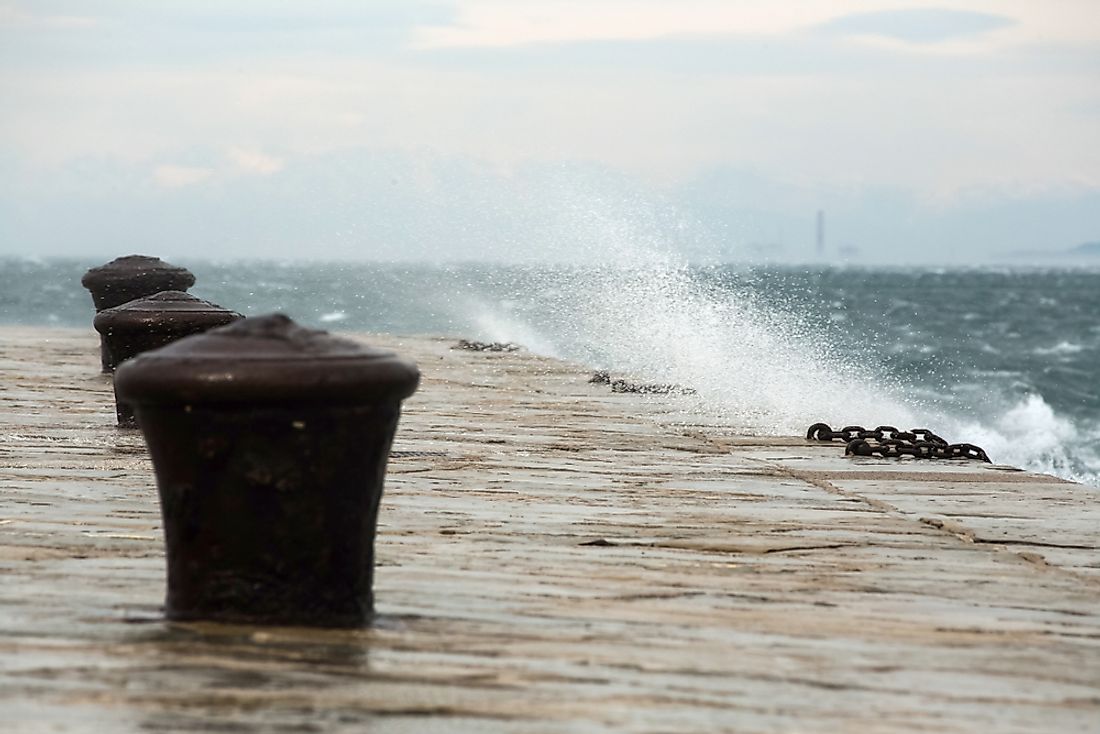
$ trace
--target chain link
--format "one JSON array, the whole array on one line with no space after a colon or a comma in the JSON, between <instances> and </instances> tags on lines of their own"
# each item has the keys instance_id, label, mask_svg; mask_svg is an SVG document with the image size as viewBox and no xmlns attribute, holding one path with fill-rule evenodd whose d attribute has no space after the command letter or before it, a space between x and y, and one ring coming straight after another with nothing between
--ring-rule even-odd
<instances>
[{"instance_id":1,"label":"chain link","mask_svg":"<svg viewBox=\"0 0 1100 734\"><path fill-rule=\"evenodd\" d=\"M872 430L857 426L847 426L836 432L826 423L815 423L807 429L806 439L826 442L839 440L845 442L845 456L869 456L878 455L888 459L909 456L919 459L970 459L992 463L985 451L976 445L965 443L951 444L928 429L918 428L902 431L892 426L879 426Z\"/></svg>"},{"instance_id":2,"label":"chain link","mask_svg":"<svg viewBox=\"0 0 1100 734\"><path fill-rule=\"evenodd\" d=\"M469 351L486 352L515 352L523 349L520 345L510 342L505 343L499 342L491 342L491 343L462 339L451 348Z\"/></svg>"}]
</instances>

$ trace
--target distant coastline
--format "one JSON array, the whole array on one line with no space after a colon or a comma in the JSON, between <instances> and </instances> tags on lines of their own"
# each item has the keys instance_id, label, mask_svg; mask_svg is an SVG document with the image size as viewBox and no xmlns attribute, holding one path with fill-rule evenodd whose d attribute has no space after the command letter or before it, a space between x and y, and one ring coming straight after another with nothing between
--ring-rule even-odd
<instances>
[{"instance_id":1,"label":"distant coastline","mask_svg":"<svg viewBox=\"0 0 1100 734\"><path fill-rule=\"evenodd\" d=\"M1006 259L1016 262L1039 263L1049 263L1052 259L1063 265L1100 265L1100 241L1093 241L1080 244L1070 248L1052 251L1036 250L1015 251L1008 254Z\"/></svg>"}]
</instances>

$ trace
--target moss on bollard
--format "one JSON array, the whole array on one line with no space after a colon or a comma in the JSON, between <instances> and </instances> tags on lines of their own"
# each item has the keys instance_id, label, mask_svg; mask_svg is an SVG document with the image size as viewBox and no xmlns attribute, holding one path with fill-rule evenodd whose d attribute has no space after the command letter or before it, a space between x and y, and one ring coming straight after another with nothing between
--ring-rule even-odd
<instances>
[{"instance_id":1,"label":"moss on bollard","mask_svg":"<svg viewBox=\"0 0 1100 734\"><path fill-rule=\"evenodd\" d=\"M333 627L361 626L371 618L375 527L385 471L403 399L415 392L420 377L416 365L389 352L299 327L283 315L272 315L242 320L142 354L122 364L116 374L117 395L132 404L153 459L164 524L168 568L166 614L171 619Z\"/></svg>"}]
</instances>

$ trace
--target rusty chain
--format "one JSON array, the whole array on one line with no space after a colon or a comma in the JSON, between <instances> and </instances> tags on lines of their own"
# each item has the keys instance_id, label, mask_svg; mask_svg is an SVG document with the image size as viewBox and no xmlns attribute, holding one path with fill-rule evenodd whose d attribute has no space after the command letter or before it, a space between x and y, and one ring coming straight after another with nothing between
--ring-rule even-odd
<instances>
[{"instance_id":1,"label":"rusty chain","mask_svg":"<svg viewBox=\"0 0 1100 734\"><path fill-rule=\"evenodd\" d=\"M880 426L870 431L860 426L848 426L836 431L832 430L826 423L816 423L807 430L807 439L823 441L831 441L839 439L847 443L859 439L874 439L879 442L894 439L903 441L914 442L918 441L939 444L948 444L945 440L928 429L920 428L915 428L908 431L902 431L892 426Z\"/></svg>"},{"instance_id":2,"label":"rusty chain","mask_svg":"<svg viewBox=\"0 0 1100 734\"><path fill-rule=\"evenodd\" d=\"M927 429L915 428L908 431L902 431L892 426L879 426L872 431L860 426L847 426L836 432L826 423L815 423L808 428L806 438L825 442L839 440L845 442L845 456L881 456L885 458L897 458L908 456L919 459L970 459L992 463L985 451L976 445L965 443L950 444L944 439Z\"/></svg>"}]
</instances>

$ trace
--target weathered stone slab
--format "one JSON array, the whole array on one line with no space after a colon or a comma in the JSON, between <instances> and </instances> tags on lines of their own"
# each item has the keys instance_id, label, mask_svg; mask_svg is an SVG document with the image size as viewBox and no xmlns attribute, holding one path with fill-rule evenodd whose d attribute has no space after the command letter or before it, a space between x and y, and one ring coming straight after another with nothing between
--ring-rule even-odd
<instances>
[{"instance_id":1,"label":"weathered stone slab","mask_svg":"<svg viewBox=\"0 0 1100 734\"><path fill-rule=\"evenodd\" d=\"M379 527L376 625L361 632L165 623L163 619L164 559L152 472L139 435L115 428L110 383L100 375L95 333L4 328L0 332L0 700L6 731L663 732L1087 732L1100 720L1100 524L1096 523L1097 490L1034 475L966 464L843 459L841 449L791 438L743 437L716 422L684 425L676 398L617 394L587 382L588 371L521 352L504 354L450 350L451 339L370 337L419 361L424 387L408 402L390 467Z\"/></svg>"}]
</instances>

